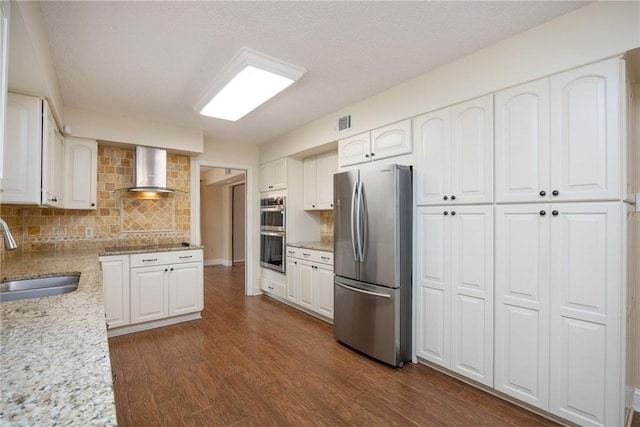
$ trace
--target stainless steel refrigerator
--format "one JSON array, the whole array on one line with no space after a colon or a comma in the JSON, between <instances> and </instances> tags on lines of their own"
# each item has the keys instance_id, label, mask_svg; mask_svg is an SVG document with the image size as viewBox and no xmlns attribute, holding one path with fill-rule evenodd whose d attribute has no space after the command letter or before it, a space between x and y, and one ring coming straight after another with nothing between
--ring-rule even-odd
<instances>
[{"instance_id":1,"label":"stainless steel refrigerator","mask_svg":"<svg viewBox=\"0 0 640 427\"><path fill-rule=\"evenodd\" d=\"M411 341L412 205L412 176L410 167L393 164L334 174L334 335L337 340L363 353L391 365L400 367L411 360Z\"/></svg>"}]
</instances>

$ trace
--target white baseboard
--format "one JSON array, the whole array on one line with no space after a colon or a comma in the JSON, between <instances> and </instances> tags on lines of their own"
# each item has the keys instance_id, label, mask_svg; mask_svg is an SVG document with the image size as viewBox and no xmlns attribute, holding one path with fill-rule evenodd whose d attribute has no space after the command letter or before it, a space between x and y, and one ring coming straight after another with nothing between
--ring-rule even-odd
<instances>
[{"instance_id":1,"label":"white baseboard","mask_svg":"<svg viewBox=\"0 0 640 427\"><path fill-rule=\"evenodd\" d=\"M209 259L203 261L204 266L221 265L228 266L228 267L232 266L232 262L230 260L224 259Z\"/></svg>"},{"instance_id":2,"label":"white baseboard","mask_svg":"<svg viewBox=\"0 0 640 427\"><path fill-rule=\"evenodd\" d=\"M634 399L633 404L634 410L640 412L640 389L638 388L636 388L634 392Z\"/></svg>"},{"instance_id":3,"label":"white baseboard","mask_svg":"<svg viewBox=\"0 0 640 427\"><path fill-rule=\"evenodd\" d=\"M201 318L201 312L200 311L192 313L147 322L128 325L107 330L108 337L113 337L122 335L166 326L187 321L196 320Z\"/></svg>"},{"instance_id":4,"label":"white baseboard","mask_svg":"<svg viewBox=\"0 0 640 427\"><path fill-rule=\"evenodd\" d=\"M233 260L233 262L245 262L245 259L235 259L237 260Z\"/></svg>"}]
</instances>

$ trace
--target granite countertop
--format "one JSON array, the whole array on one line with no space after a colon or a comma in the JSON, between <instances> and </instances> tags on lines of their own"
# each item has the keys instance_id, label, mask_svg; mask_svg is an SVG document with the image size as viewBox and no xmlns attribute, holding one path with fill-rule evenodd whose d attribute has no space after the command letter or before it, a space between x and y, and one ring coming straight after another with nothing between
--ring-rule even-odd
<instances>
[{"instance_id":1,"label":"granite countertop","mask_svg":"<svg viewBox=\"0 0 640 427\"><path fill-rule=\"evenodd\" d=\"M194 250L203 249L203 247L191 244L186 246L180 243L172 243L168 244L143 245L133 246L124 246L106 247L101 250L99 254L101 256L134 254L154 252L162 252L184 250Z\"/></svg>"},{"instance_id":2,"label":"granite countertop","mask_svg":"<svg viewBox=\"0 0 640 427\"><path fill-rule=\"evenodd\" d=\"M333 252L333 242L313 241L306 242L287 242L287 245L290 246L308 249L323 251L329 252Z\"/></svg>"},{"instance_id":3,"label":"granite countertop","mask_svg":"<svg viewBox=\"0 0 640 427\"><path fill-rule=\"evenodd\" d=\"M101 275L98 259L99 249L56 252L36 252L6 251L2 260L2 278L37 277L52 273L81 272L79 285L76 291L64 295L0 303L0 425L30 425L116 426L117 422L106 328Z\"/></svg>"}]
</instances>

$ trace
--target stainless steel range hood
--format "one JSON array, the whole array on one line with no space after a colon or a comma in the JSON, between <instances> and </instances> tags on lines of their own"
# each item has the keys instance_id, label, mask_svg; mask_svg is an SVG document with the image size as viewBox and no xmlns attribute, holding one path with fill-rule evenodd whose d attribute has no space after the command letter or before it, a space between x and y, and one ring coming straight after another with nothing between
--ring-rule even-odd
<instances>
[{"instance_id":1,"label":"stainless steel range hood","mask_svg":"<svg viewBox=\"0 0 640 427\"><path fill-rule=\"evenodd\" d=\"M172 193L178 190L167 187L167 150L153 147L136 146L134 181L134 187L119 189L134 192L167 193Z\"/></svg>"}]
</instances>

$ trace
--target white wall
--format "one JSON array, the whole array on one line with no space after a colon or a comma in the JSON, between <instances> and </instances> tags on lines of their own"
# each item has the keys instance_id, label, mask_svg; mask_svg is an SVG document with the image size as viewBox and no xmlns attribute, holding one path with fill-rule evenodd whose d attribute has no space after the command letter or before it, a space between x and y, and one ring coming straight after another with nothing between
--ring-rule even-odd
<instances>
[{"instance_id":1,"label":"white wall","mask_svg":"<svg viewBox=\"0 0 640 427\"><path fill-rule=\"evenodd\" d=\"M358 103L351 105L302 127L261 147L260 154L261 163L294 154L334 140L379 127L498 90L622 53L640 45L640 2L596 2L436 69ZM337 135L334 130L335 118L352 113L354 128L350 131Z\"/></svg>"},{"instance_id":2,"label":"white wall","mask_svg":"<svg viewBox=\"0 0 640 427\"><path fill-rule=\"evenodd\" d=\"M65 123L71 127L71 136L74 136L106 141L148 146L163 148L185 154L198 154L204 152L204 132L200 130L174 126L156 122L125 117L65 107Z\"/></svg>"},{"instance_id":3,"label":"white wall","mask_svg":"<svg viewBox=\"0 0 640 427\"><path fill-rule=\"evenodd\" d=\"M232 253L232 258L233 262L241 262L245 260L245 242L246 238L245 233L245 217L246 195L246 184L241 184L231 187L233 208L232 212L233 216L232 227L233 227L232 238L233 242Z\"/></svg>"}]
</instances>

